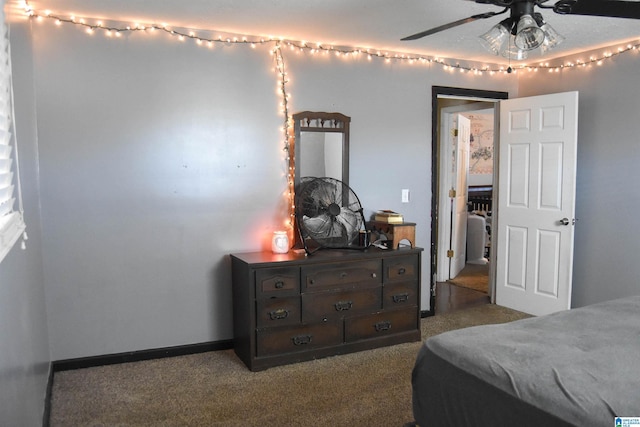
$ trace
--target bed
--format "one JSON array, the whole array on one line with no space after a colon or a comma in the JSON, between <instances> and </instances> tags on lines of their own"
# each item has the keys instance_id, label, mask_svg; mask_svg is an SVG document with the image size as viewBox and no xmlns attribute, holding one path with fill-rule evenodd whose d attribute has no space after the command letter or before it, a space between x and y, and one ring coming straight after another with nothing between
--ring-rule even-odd
<instances>
[{"instance_id":1,"label":"bed","mask_svg":"<svg viewBox=\"0 0 640 427\"><path fill-rule=\"evenodd\" d=\"M419 352L412 375L414 417L419 427L468 426L614 426L614 416L640 417L640 296L601 303L540 317L525 319L505 324L478 326L449 332L427 339Z\"/></svg>"},{"instance_id":2,"label":"bed","mask_svg":"<svg viewBox=\"0 0 640 427\"><path fill-rule=\"evenodd\" d=\"M492 186L468 186L468 205L470 211L484 212L486 214L490 214L492 210L492 201L493 195Z\"/></svg>"}]
</instances>

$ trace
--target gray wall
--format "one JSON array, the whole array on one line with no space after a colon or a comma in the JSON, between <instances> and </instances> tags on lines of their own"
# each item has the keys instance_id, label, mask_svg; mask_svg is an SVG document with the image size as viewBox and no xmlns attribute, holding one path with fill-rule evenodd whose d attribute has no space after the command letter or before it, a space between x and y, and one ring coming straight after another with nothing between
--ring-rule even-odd
<instances>
[{"instance_id":1,"label":"gray wall","mask_svg":"<svg viewBox=\"0 0 640 427\"><path fill-rule=\"evenodd\" d=\"M11 41L16 118L24 205L28 236L27 249L22 251L19 242L0 264L0 426L41 426L50 361L47 322L45 312L45 292L42 268L40 218L37 166L37 148L35 106L30 35L28 25L23 22L11 24Z\"/></svg>"},{"instance_id":2,"label":"gray wall","mask_svg":"<svg viewBox=\"0 0 640 427\"><path fill-rule=\"evenodd\" d=\"M44 265L52 358L56 360L226 339L232 338L230 268L227 253L263 249L285 205L282 193L286 187L283 137L279 130L283 122L278 113L272 58L265 46L254 50L246 46L218 46L214 51L161 36L128 35L118 39L88 36L74 27L35 26L35 58L42 195Z\"/></svg>"},{"instance_id":3,"label":"gray wall","mask_svg":"<svg viewBox=\"0 0 640 427\"><path fill-rule=\"evenodd\" d=\"M640 294L640 233L637 226L640 210L640 195L637 185L640 180L640 123L637 118L640 105L640 86L638 82L638 69L640 62L637 52L633 51L604 62L601 66L566 70L561 73L524 73L520 80L519 95L524 96L569 91L579 91L579 123L577 172L575 245L572 306L577 307L600 301ZM603 50L592 52L595 57L602 56ZM581 55L582 61L592 55L587 53Z\"/></svg>"},{"instance_id":4,"label":"gray wall","mask_svg":"<svg viewBox=\"0 0 640 427\"><path fill-rule=\"evenodd\" d=\"M268 249L267 237L286 220L285 168L275 64L268 45L254 49L244 45L218 46L212 50L163 35L130 34L118 39L86 34L78 28L46 24L33 27L42 185L43 247L52 358L56 360L202 342L232 338L229 252ZM313 58L285 50L292 112L308 110L341 112L351 117L351 183L368 213L384 208L402 211L406 219L418 223L417 245L430 246L431 132L431 85L438 85L514 91L517 81L509 75L484 78L415 65L338 58L333 55ZM412 190L412 202L406 206L400 203L401 188ZM428 286L428 254L424 254L423 281ZM428 309L428 294L424 293L423 309Z\"/></svg>"}]
</instances>

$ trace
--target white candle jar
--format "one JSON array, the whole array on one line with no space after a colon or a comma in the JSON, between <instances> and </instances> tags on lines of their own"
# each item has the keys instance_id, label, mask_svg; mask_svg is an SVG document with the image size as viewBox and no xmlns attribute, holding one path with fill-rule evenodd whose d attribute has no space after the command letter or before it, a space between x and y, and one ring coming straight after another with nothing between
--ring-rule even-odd
<instances>
[{"instance_id":1,"label":"white candle jar","mask_svg":"<svg viewBox=\"0 0 640 427\"><path fill-rule=\"evenodd\" d=\"M272 253L283 254L289 252L289 239L286 231L274 231L272 239Z\"/></svg>"}]
</instances>

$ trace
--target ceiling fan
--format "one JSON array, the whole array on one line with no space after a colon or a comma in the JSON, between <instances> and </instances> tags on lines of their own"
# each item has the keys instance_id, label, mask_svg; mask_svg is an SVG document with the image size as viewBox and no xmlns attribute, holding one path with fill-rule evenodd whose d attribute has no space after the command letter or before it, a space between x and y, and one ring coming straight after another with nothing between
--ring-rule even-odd
<instances>
[{"instance_id":1,"label":"ceiling fan","mask_svg":"<svg viewBox=\"0 0 640 427\"><path fill-rule=\"evenodd\" d=\"M495 54L515 59L526 59L530 51L540 48L543 53L553 48L563 41L564 37L558 33L545 21L540 13L535 11L535 7L552 10L556 13L564 15L584 15L610 17L640 19L640 2L636 1L608 0L560 0L551 5L546 5L548 0L470 0L483 4L490 4L505 8L500 11L492 11L478 14L430 29L401 39L403 41L415 40L474 21L488 18L510 12L510 16L479 37L485 48Z\"/></svg>"}]
</instances>

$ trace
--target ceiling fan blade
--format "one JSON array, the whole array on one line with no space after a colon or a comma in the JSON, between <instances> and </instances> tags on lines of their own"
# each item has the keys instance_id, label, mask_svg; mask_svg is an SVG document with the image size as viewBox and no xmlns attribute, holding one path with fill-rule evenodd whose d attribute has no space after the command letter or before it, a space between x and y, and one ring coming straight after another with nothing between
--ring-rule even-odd
<instances>
[{"instance_id":1,"label":"ceiling fan blade","mask_svg":"<svg viewBox=\"0 0 640 427\"><path fill-rule=\"evenodd\" d=\"M580 15L626 18L635 19L640 19L640 2L634 1L604 0L559 0L553 7L554 12L561 14Z\"/></svg>"},{"instance_id":2,"label":"ceiling fan blade","mask_svg":"<svg viewBox=\"0 0 640 427\"><path fill-rule=\"evenodd\" d=\"M489 18L507 12L510 8L506 8L499 12L488 12L480 14L474 15L470 17L462 19L443 25L409 36L401 39L401 41L407 41L419 39L429 35L471 22L481 19Z\"/></svg>"}]
</instances>

